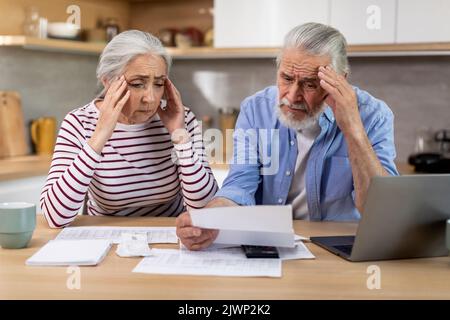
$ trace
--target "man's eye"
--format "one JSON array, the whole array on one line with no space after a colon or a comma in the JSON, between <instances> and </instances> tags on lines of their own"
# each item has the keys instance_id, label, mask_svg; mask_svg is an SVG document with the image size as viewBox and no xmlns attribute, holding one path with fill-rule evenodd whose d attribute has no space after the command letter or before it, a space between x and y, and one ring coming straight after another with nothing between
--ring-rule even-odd
<instances>
[{"instance_id":1,"label":"man's eye","mask_svg":"<svg viewBox=\"0 0 450 320\"><path fill-rule=\"evenodd\" d=\"M314 89L317 88L317 85L316 85L312 83L307 83L306 86L308 88Z\"/></svg>"},{"instance_id":2,"label":"man's eye","mask_svg":"<svg viewBox=\"0 0 450 320\"><path fill-rule=\"evenodd\" d=\"M164 85L165 84L158 83L154 83L154 86L159 87L163 87Z\"/></svg>"},{"instance_id":3,"label":"man's eye","mask_svg":"<svg viewBox=\"0 0 450 320\"><path fill-rule=\"evenodd\" d=\"M135 88L144 88L144 84L142 83L132 83L131 86Z\"/></svg>"},{"instance_id":4,"label":"man's eye","mask_svg":"<svg viewBox=\"0 0 450 320\"><path fill-rule=\"evenodd\" d=\"M285 76L283 76L283 79L289 82L291 82L293 79L289 77Z\"/></svg>"}]
</instances>

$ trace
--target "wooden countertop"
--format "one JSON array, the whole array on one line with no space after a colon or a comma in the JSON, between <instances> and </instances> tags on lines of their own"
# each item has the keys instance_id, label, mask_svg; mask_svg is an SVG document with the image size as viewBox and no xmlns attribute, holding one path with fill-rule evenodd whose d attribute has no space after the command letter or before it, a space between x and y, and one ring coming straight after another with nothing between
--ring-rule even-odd
<instances>
[{"instance_id":1,"label":"wooden countertop","mask_svg":"<svg viewBox=\"0 0 450 320\"><path fill-rule=\"evenodd\" d=\"M0 181L11 180L36 176L41 175L47 175L48 173L51 162L51 156L43 156L31 155L29 156L25 156L9 158L0 159ZM398 162L396 164L399 171L402 175L407 174L415 174L414 167L406 163ZM213 164L210 166L214 169L228 170L228 164Z\"/></svg>"},{"instance_id":2,"label":"wooden countertop","mask_svg":"<svg viewBox=\"0 0 450 320\"><path fill-rule=\"evenodd\" d=\"M81 267L81 290L69 290L66 285L70 275L65 267L29 267L24 262L49 240L55 238L60 230L50 229L42 216L38 216L37 227L28 248L16 250L0 249L0 299L198 299L202 300L207 299L450 299L450 258L446 257L353 263L346 261L311 243L305 244L317 258L313 260L292 260L283 262L282 278L253 278L146 274L132 273L133 268L140 262L141 258L121 258L116 255L114 246L105 259L97 267ZM131 217L130 218L78 216L73 226L93 225L100 226L174 226L174 218ZM355 234L356 223L294 221L294 228L297 234L307 236ZM369 290L366 285L369 275L366 270L372 265L377 265L381 271L381 288L377 290ZM176 248L178 245L155 245L155 247L166 247Z\"/></svg>"},{"instance_id":3,"label":"wooden countertop","mask_svg":"<svg viewBox=\"0 0 450 320\"><path fill-rule=\"evenodd\" d=\"M29 156L25 156L6 158L0 159L0 181L11 180L36 176L43 175L47 175L50 167L51 161L51 156L43 156L31 155Z\"/></svg>"}]
</instances>

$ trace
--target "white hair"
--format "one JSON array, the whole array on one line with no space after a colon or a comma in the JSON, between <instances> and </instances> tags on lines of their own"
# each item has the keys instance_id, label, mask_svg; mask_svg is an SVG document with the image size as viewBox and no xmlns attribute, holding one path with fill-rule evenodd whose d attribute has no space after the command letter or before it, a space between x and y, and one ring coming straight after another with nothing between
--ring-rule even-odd
<instances>
[{"instance_id":1,"label":"white hair","mask_svg":"<svg viewBox=\"0 0 450 320\"><path fill-rule=\"evenodd\" d=\"M167 73L169 73L172 62L170 55L169 55L159 39L149 33L137 30L129 30L121 33L114 37L106 46L101 54L96 72L97 79L100 87L102 87L102 80L110 81L116 77L120 76L129 62L141 55L150 54L161 57L165 61ZM99 96L103 96L105 93L105 89L103 88Z\"/></svg>"},{"instance_id":2,"label":"white hair","mask_svg":"<svg viewBox=\"0 0 450 320\"><path fill-rule=\"evenodd\" d=\"M330 57L332 66L338 74L349 74L349 67L346 49L347 44L344 36L336 29L332 27L318 23L306 23L295 27L286 34L283 46L276 60L278 68L281 62L284 49L298 49L303 50L307 53L314 56L326 56Z\"/></svg>"}]
</instances>

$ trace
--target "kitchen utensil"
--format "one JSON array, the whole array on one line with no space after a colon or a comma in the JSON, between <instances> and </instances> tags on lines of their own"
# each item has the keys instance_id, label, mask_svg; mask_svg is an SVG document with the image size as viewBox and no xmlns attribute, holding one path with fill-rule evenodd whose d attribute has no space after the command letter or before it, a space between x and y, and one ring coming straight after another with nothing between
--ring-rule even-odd
<instances>
[{"instance_id":1,"label":"kitchen utensil","mask_svg":"<svg viewBox=\"0 0 450 320\"><path fill-rule=\"evenodd\" d=\"M24 122L19 92L9 91L0 91L0 157L8 157L26 155L28 152L28 147L26 139Z\"/></svg>"},{"instance_id":2,"label":"kitchen utensil","mask_svg":"<svg viewBox=\"0 0 450 320\"><path fill-rule=\"evenodd\" d=\"M53 38L68 39L76 39L80 32L80 29L76 24L63 22L55 22L51 23L48 23L47 28L47 32L49 37Z\"/></svg>"},{"instance_id":3,"label":"kitchen utensil","mask_svg":"<svg viewBox=\"0 0 450 320\"><path fill-rule=\"evenodd\" d=\"M224 145L223 147L224 155L224 159L228 164L231 160L233 151L233 139L232 134L234 129L238 114L237 110L233 108L220 108L219 111L219 118L220 128L222 132Z\"/></svg>"},{"instance_id":4,"label":"kitchen utensil","mask_svg":"<svg viewBox=\"0 0 450 320\"><path fill-rule=\"evenodd\" d=\"M52 117L43 117L32 121L31 126L31 134L32 140L35 146L36 152L39 155L49 155L53 154L54 146L56 138L56 119Z\"/></svg>"}]
</instances>

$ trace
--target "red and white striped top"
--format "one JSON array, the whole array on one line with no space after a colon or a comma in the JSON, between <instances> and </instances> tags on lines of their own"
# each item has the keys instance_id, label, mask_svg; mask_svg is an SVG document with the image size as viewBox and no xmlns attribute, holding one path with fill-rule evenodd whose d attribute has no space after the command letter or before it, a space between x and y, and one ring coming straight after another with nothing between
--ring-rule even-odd
<instances>
[{"instance_id":1,"label":"red and white striped top","mask_svg":"<svg viewBox=\"0 0 450 320\"><path fill-rule=\"evenodd\" d=\"M57 139L52 162L46 183L42 190L40 202L41 209L51 228L68 226L76 217L87 195L87 211L88 215L113 216L176 216L188 208L203 208L217 191L217 184L205 157L201 131L195 116L189 109L185 107L185 118L186 128L192 137L188 143L174 145L167 130L160 120L157 114L146 123L134 125L117 124L112 136L105 145L101 155L97 154L87 143L94 131L99 115L93 101L87 105L71 112L63 120Z\"/></svg>"}]
</instances>

